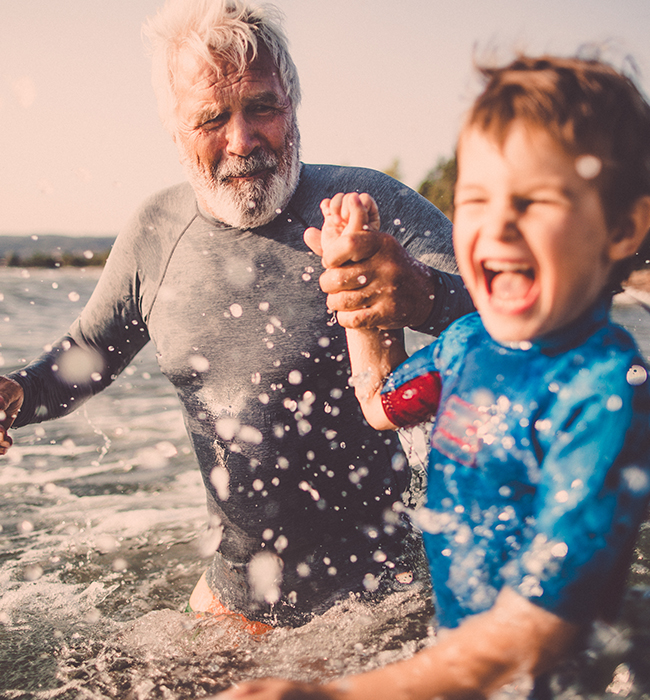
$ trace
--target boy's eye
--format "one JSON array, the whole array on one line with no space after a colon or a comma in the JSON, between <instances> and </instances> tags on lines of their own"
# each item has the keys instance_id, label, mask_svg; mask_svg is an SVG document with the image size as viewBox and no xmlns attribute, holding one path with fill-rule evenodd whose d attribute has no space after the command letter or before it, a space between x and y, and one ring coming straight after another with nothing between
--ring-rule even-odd
<instances>
[{"instance_id":1,"label":"boy's eye","mask_svg":"<svg viewBox=\"0 0 650 700\"><path fill-rule=\"evenodd\" d=\"M461 206L476 205L481 205L487 203L487 198L479 196L466 196L464 197L459 197L454 199L454 206L457 208Z\"/></svg>"},{"instance_id":2,"label":"boy's eye","mask_svg":"<svg viewBox=\"0 0 650 700\"><path fill-rule=\"evenodd\" d=\"M513 201L513 206L515 210L519 213L524 213L535 201L534 199L530 198L515 197Z\"/></svg>"}]
</instances>

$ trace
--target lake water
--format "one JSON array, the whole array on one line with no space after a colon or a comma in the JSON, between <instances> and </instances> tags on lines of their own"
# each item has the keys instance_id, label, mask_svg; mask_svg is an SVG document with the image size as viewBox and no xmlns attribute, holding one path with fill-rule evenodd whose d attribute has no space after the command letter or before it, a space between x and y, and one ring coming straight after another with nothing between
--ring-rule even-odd
<instances>
[{"instance_id":1,"label":"lake water","mask_svg":"<svg viewBox=\"0 0 650 700\"><path fill-rule=\"evenodd\" d=\"M278 630L256 639L234 626L227 626L183 612L190 592L207 564L201 544L206 522L205 495L173 390L158 371L153 349L148 347L111 387L68 418L15 431L15 445L0 464L0 698L22 699L193 698L212 694L237 681L274 674L302 680L325 680L402 659L435 642L427 596L412 593L372 609L352 600L298 630ZM650 698L650 527L646 524L639 540L622 618L614 627L598 625L586 653L553 679L555 698ZM4 373L20 366L65 331L92 292L99 271L0 269L0 360ZM646 357L650 357L650 315L639 306L628 302L616 306L616 318L635 333ZM512 688L508 698L522 693Z\"/></svg>"}]
</instances>

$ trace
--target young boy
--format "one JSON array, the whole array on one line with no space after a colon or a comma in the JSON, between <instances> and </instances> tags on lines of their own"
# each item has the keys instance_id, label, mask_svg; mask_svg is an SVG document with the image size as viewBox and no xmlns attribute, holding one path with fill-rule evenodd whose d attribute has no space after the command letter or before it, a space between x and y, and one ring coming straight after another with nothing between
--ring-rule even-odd
<instances>
[{"instance_id":1,"label":"young boy","mask_svg":"<svg viewBox=\"0 0 650 700\"><path fill-rule=\"evenodd\" d=\"M413 425L435 415L430 441L428 503L416 517L424 535L436 597L436 614L442 629L439 643L409 660L323 687L322 697L381 700L482 697L522 676L536 677L563 659L592 620L613 615L619 601L636 534L650 498L650 392L647 372L631 337L608 319L611 297L638 258L650 225L650 108L630 81L599 61L520 58L505 68L484 71L488 84L467 118L458 143L458 179L455 192L454 242L458 265L478 311L457 321L433 344L407 358L399 333L374 329L347 329L354 387L367 420L378 430ZM324 224L321 241L324 266L342 263L351 237L368 236L377 223L376 205L368 196L351 193L323 201ZM299 698L300 688L279 680L243 687L237 697L279 698L290 688Z\"/></svg>"}]
</instances>

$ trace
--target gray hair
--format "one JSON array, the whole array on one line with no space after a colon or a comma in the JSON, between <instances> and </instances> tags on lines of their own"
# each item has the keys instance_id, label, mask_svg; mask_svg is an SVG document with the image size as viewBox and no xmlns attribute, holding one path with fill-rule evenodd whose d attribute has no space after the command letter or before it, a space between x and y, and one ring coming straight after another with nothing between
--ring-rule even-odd
<instances>
[{"instance_id":1,"label":"gray hair","mask_svg":"<svg viewBox=\"0 0 650 700\"><path fill-rule=\"evenodd\" d=\"M259 53L260 44L268 50L279 72L279 78L295 112L300 100L300 86L296 68L289 53L287 40L282 25L282 15L278 8L269 4L254 6L243 0L168 0L155 17L149 18L143 28L144 36L148 39L152 60L152 83L157 97L160 117L164 127L173 135L174 129L174 114L177 106L176 85L176 72L179 53L184 48L190 49L198 57L205 59L211 67L220 73L220 64L226 63L235 67L241 74Z\"/></svg>"}]
</instances>

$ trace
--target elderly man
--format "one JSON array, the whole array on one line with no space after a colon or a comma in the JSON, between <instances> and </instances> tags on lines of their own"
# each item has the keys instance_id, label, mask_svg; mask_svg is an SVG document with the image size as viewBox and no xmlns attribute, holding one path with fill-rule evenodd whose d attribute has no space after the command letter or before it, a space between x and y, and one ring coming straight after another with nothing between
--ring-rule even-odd
<instances>
[{"instance_id":1,"label":"elderly man","mask_svg":"<svg viewBox=\"0 0 650 700\"><path fill-rule=\"evenodd\" d=\"M151 197L119 236L92 298L69 332L42 357L2 382L0 396L6 415L0 445L2 453L12 444L6 432L16 414L15 427L64 415L107 386L151 338L156 345L160 368L176 388L207 490L211 526L220 542L212 562L189 601L194 610L229 611L268 625L298 625L351 593L378 597L411 584L420 541L394 507L410 480L394 436L372 431L363 420L348 381L349 370L344 333L327 312L318 278L319 259L302 240L307 229L321 224L319 201L340 191L367 190L380 204L381 221L392 222L389 232L372 234L362 249L351 239L353 264L325 271L320 282L341 322L350 326L414 327L434 334L471 307L453 263L449 223L435 207L401 184L380 173L360 169L300 164L296 115L300 85L274 10L253 8L238 0L171 0L146 27L153 51L154 81L163 122L175 141L189 181ZM318 235L312 228L307 237L312 250L320 254Z\"/></svg>"}]
</instances>

